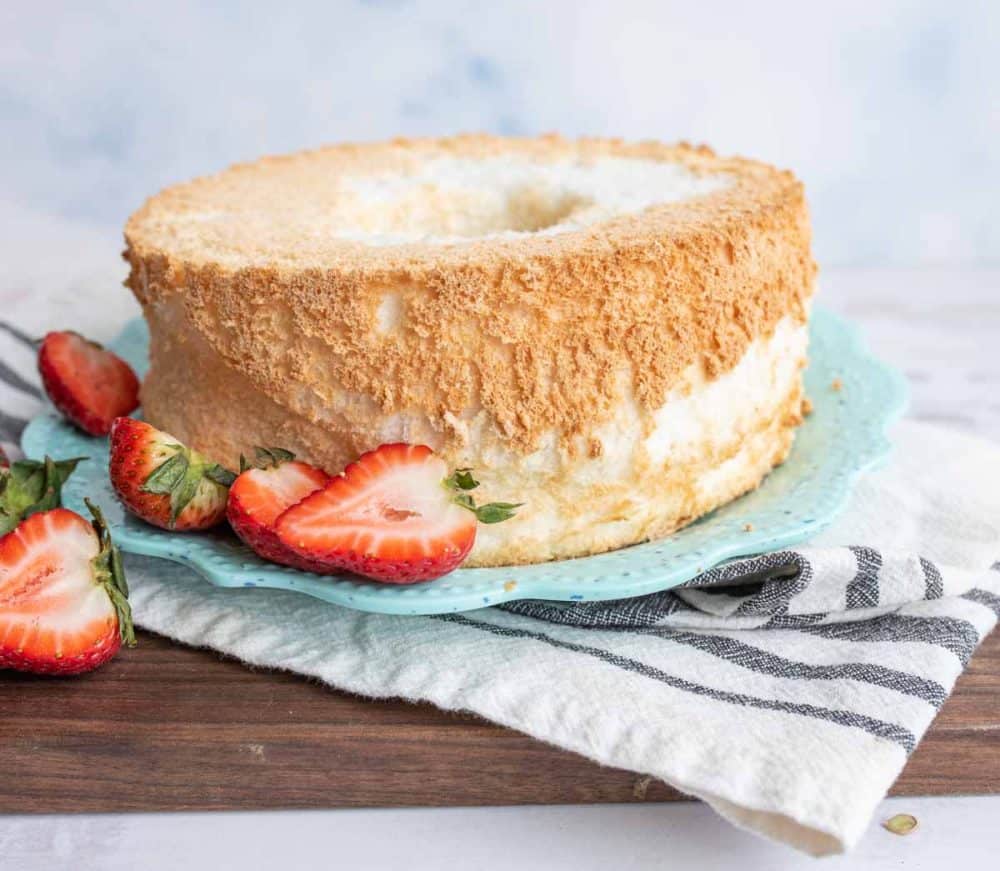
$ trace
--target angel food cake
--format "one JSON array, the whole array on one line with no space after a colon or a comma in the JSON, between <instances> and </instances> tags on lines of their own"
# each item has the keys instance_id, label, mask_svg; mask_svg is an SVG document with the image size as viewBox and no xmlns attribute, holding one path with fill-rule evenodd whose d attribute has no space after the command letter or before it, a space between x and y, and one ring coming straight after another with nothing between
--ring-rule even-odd
<instances>
[{"instance_id":1,"label":"angel food cake","mask_svg":"<svg viewBox=\"0 0 1000 871\"><path fill-rule=\"evenodd\" d=\"M149 323L151 365L141 393L145 419L231 469L257 445L279 445L334 474L363 452L389 441L428 445L453 468L474 468L483 498L525 503L510 522L481 528L467 565L505 565L587 555L663 536L756 486L787 455L803 412L802 371L806 360L809 305L815 274L803 187L791 174L750 160L718 158L708 148L607 140L467 138L337 146L240 165L153 196L126 224L128 279Z\"/></svg>"}]
</instances>

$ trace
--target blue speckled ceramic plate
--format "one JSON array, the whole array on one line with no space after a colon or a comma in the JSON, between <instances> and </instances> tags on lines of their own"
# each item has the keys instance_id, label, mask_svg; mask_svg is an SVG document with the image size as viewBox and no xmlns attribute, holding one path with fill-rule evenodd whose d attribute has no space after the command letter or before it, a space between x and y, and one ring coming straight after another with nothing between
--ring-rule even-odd
<instances>
[{"instance_id":1,"label":"blue speckled ceramic plate","mask_svg":"<svg viewBox=\"0 0 1000 871\"><path fill-rule=\"evenodd\" d=\"M590 557L517 567L460 569L436 581L410 586L381 585L346 576L323 577L278 566L260 560L227 530L200 534L169 533L150 527L123 511L113 495L107 476L107 442L82 435L51 413L33 419L23 436L23 449L29 457L87 455L91 459L81 464L65 488L64 504L82 512L84 495L102 506L115 539L124 551L170 559L189 565L215 585L231 587L257 586L296 590L330 602L366 611L397 614L427 614L468 610L522 598L581 601L632 597L670 588L729 558L790 546L803 541L831 522L844 505L855 477L885 458L890 449L885 428L901 414L906 402L906 386L900 375L866 353L853 326L819 307L812 318L810 360L805 383L815 410L801 427L787 462L768 476L760 488L665 539ZM147 336L143 321L132 321L112 346L142 374L146 367ZM835 378L842 383L841 391L831 388Z\"/></svg>"}]
</instances>

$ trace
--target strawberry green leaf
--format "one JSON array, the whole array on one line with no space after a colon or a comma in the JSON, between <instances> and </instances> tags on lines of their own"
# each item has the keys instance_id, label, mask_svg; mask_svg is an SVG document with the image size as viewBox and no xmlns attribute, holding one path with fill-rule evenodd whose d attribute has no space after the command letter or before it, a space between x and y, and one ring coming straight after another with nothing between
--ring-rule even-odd
<instances>
[{"instance_id":1,"label":"strawberry green leaf","mask_svg":"<svg viewBox=\"0 0 1000 871\"><path fill-rule=\"evenodd\" d=\"M204 476L223 487L230 487L235 480L236 476L233 472L217 464L214 464L204 469Z\"/></svg>"},{"instance_id":2,"label":"strawberry green leaf","mask_svg":"<svg viewBox=\"0 0 1000 871\"><path fill-rule=\"evenodd\" d=\"M289 462L295 460L295 453L282 448L257 446L254 448L255 456L253 467L260 469L276 468L285 462Z\"/></svg>"},{"instance_id":3,"label":"strawberry green leaf","mask_svg":"<svg viewBox=\"0 0 1000 871\"><path fill-rule=\"evenodd\" d=\"M115 546L111 551L111 559L112 577L123 596L128 597L129 593L129 589L124 569L120 550Z\"/></svg>"},{"instance_id":4,"label":"strawberry green leaf","mask_svg":"<svg viewBox=\"0 0 1000 871\"><path fill-rule=\"evenodd\" d=\"M459 491L451 498L455 503L474 512L476 507L474 498L470 493Z\"/></svg>"},{"instance_id":5,"label":"strawberry green leaf","mask_svg":"<svg viewBox=\"0 0 1000 871\"><path fill-rule=\"evenodd\" d=\"M186 451L182 449L176 452L153 471L142 485L141 490L149 493L162 495L171 493L178 488L188 472L190 464Z\"/></svg>"},{"instance_id":6,"label":"strawberry green leaf","mask_svg":"<svg viewBox=\"0 0 1000 871\"><path fill-rule=\"evenodd\" d=\"M479 486L479 482L473 477L471 468L463 468L461 469L456 469L446 481L446 486L454 490L467 491L475 489Z\"/></svg>"},{"instance_id":7,"label":"strawberry green leaf","mask_svg":"<svg viewBox=\"0 0 1000 871\"><path fill-rule=\"evenodd\" d=\"M479 486L479 481L474 478L471 468L463 468L455 470L443 483L447 489L453 491L452 502L474 513L480 523L489 524L503 522L515 516L517 508L521 507L524 503L510 503L500 502L477 506L473 495L469 492Z\"/></svg>"},{"instance_id":8,"label":"strawberry green leaf","mask_svg":"<svg viewBox=\"0 0 1000 871\"><path fill-rule=\"evenodd\" d=\"M525 503L510 503L496 502L474 508L474 512L479 522L486 524L492 524L505 521L515 516L517 508L521 507Z\"/></svg>"},{"instance_id":9,"label":"strawberry green leaf","mask_svg":"<svg viewBox=\"0 0 1000 871\"><path fill-rule=\"evenodd\" d=\"M202 470L197 467L193 467L189 465L186 469L184 475L170 491L171 517L170 521L173 526L179 515L195 496L202 478Z\"/></svg>"},{"instance_id":10,"label":"strawberry green leaf","mask_svg":"<svg viewBox=\"0 0 1000 871\"><path fill-rule=\"evenodd\" d=\"M85 498L85 504L93 516L92 525L100 543L100 551L92 562L97 579L104 587L116 611L119 625L119 632L122 643L133 648L136 644L131 608L128 599L128 587L119 550L112 540L100 508Z\"/></svg>"},{"instance_id":11,"label":"strawberry green leaf","mask_svg":"<svg viewBox=\"0 0 1000 871\"><path fill-rule=\"evenodd\" d=\"M83 457L55 461L46 456L45 461L19 460L8 467L0 468L0 535L10 532L24 519L36 513L60 506L62 487Z\"/></svg>"},{"instance_id":12,"label":"strawberry green leaf","mask_svg":"<svg viewBox=\"0 0 1000 871\"><path fill-rule=\"evenodd\" d=\"M183 510L195 497L203 479L207 479L219 486L227 488L234 482L235 476L232 472L217 464L200 461L200 456L185 448L179 446L177 451L153 471L142 485L141 490L145 492L160 495L168 495L170 500L170 526L172 527Z\"/></svg>"}]
</instances>

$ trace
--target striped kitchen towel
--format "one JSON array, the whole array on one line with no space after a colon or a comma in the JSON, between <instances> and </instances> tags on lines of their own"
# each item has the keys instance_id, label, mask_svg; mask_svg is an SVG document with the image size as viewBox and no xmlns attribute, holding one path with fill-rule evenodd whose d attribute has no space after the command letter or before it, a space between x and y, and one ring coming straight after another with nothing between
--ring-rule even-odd
<instances>
[{"instance_id":1,"label":"striped kitchen towel","mask_svg":"<svg viewBox=\"0 0 1000 871\"><path fill-rule=\"evenodd\" d=\"M632 600L570 605L530 602L440 617L396 617L358 613L285 591L215 589L179 565L143 558L127 559L135 617L140 625L188 644L211 647L255 665L290 669L359 694L427 701L449 710L467 710L599 761L662 779L707 802L731 822L818 855L841 851L855 843L976 648L997 621L1000 601L1000 447L923 424L904 422L895 431L896 450L889 465L859 481L848 507L834 525L801 548L747 558L710 570L680 589ZM30 347L23 332L5 325L0 330L0 438L10 448L22 424L42 407Z\"/></svg>"}]
</instances>

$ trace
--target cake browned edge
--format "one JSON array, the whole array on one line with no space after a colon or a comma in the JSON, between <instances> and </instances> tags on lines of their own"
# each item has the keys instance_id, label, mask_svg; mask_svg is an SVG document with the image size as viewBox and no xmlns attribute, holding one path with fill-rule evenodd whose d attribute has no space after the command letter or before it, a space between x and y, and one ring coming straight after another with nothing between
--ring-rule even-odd
<instances>
[{"instance_id":1,"label":"cake browned edge","mask_svg":"<svg viewBox=\"0 0 1000 871\"><path fill-rule=\"evenodd\" d=\"M467 462L455 410L479 405L489 415L500 441L515 454L529 454L554 429L568 458L601 449L590 434L620 400L622 372L628 372L636 401L649 416L690 367L699 365L710 380L732 369L755 339L769 337L782 317L805 323L816 270L810 251L810 229L802 185L789 173L740 158L720 159L707 148L600 140L512 140L475 136L435 140L398 140L378 146L341 146L235 167L230 173L264 172L275 162L302 161L302 172L363 159L366 149L397 149L418 154L490 155L513 148L544 157L578 152L679 161L698 173L725 173L734 180L728 188L563 234L479 241L443 246L400 245L376 248L338 239L311 263L248 248L240 266L170 249L170 210L212 195L225 173L172 188L151 199L127 222L125 255L132 268L127 283L149 314L168 299L184 313L185 326L210 348L216 364L233 369L287 418L274 429L310 460L335 471L373 444L373 422L403 409L422 409L441 426L440 452L456 466ZM225 444L212 436L212 406L185 412L175 390L156 391L157 365L154 328L153 389L143 389L148 412L168 426L185 414L203 417L183 425L195 446L226 463L245 445ZM366 399L356 419L337 421L338 439L327 439L313 409L295 399L305 385L322 402L325 384ZM378 332L378 308L387 293L399 294L405 326L389 337Z\"/></svg>"}]
</instances>

